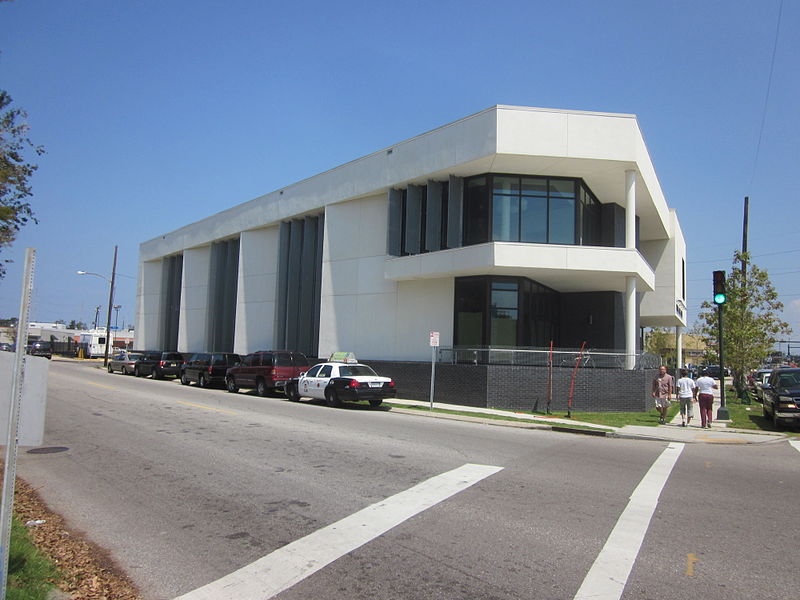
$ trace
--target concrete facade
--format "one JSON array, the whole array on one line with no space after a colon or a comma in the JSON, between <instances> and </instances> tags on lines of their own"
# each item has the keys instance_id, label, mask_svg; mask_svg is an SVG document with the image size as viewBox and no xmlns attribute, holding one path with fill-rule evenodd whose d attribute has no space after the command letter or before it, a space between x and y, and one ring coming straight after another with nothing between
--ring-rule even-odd
<instances>
[{"instance_id":1,"label":"concrete facade","mask_svg":"<svg viewBox=\"0 0 800 600\"><path fill-rule=\"evenodd\" d=\"M163 271L166 257L183 255L182 275L176 349L183 352L225 350L242 353L283 347L294 319L315 319L313 353L324 357L337 350L351 351L364 360L429 361L428 331L439 331L442 347L456 344L454 293L456 278L475 276L526 278L561 294L613 293L622 309L610 326L617 348L633 355L640 326L685 326L685 243L676 214L666 204L635 116L629 115L496 106L237 206L140 244L136 347L161 349L165 334ZM453 184L481 174L505 174L582 180L603 208L613 204L617 223L602 234L617 241L605 245L534 243L495 240L465 246L460 241L461 193ZM213 273L211 245L238 238L239 254L235 304L235 329L232 348L209 348L214 315L209 313ZM401 191L416 200L419 189L428 190L426 245L439 243L434 225L446 218L451 246L390 254L395 223L390 203ZM323 226L320 262L304 265L307 281L301 289L314 289L317 296L299 314L286 298L287 278L309 249L290 246L302 242L302 229L285 226L312 217ZM448 215L431 215L446 197ZM416 233L403 229L404 243ZM305 244L312 244L308 229ZM441 194L450 185L449 197Z\"/></svg>"}]
</instances>

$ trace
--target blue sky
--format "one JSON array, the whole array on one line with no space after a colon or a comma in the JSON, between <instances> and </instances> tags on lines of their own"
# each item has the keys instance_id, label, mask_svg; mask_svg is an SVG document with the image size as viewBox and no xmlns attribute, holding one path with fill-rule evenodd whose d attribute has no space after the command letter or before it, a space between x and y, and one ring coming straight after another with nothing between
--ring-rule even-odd
<instances>
[{"instance_id":1,"label":"blue sky","mask_svg":"<svg viewBox=\"0 0 800 600\"><path fill-rule=\"evenodd\" d=\"M690 325L703 299L711 296L711 270L730 268L732 253L741 245L743 196L750 195L750 249L756 263L768 270L786 308L784 315L800 340L800 278L795 176L800 148L800 35L800 4L778 0L641 2L637 1L492 2L454 1L397 2L149 1L126 2L18 0L0 3L0 84L29 115L32 139L47 148L35 177L32 204L41 223L25 228L14 245L0 254L15 261L0 284L0 318L17 316L24 249L35 246L38 255L31 319L93 321L95 305L107 305L107 285L102 279L75 275L77 269L110 275L114 244L119 244L119 324L135 319L138 244L214 213L494 105L503 104L636 114L669 205L676 209L687 241ZM781 16L771 84L768 88L779 10Z\"/></svg>"}]
</instances>

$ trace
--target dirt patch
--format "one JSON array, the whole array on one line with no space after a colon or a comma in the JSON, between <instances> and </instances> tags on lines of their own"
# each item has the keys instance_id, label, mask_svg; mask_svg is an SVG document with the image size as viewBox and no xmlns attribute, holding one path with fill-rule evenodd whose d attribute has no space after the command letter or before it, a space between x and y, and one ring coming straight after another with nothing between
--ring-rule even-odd
<instances>
[{"instance_id":1,"label":"dirt patch","mask_svg":"<svg viewBox=\"0 0 800 600\"><path fill-rule=\"evenodd\" d=\"M36 546L53 561L63 575L63 579L57 586L75 600L142 600L139 592L130 580L115 564L106 551L90 542L79 532L68 530L62 517L50 511L34 489L21 479L16 479L14 511L20 521L24 524L29 521L44 520L43 524L29 527L30 536Z\"/></svg>"}]
</instances>

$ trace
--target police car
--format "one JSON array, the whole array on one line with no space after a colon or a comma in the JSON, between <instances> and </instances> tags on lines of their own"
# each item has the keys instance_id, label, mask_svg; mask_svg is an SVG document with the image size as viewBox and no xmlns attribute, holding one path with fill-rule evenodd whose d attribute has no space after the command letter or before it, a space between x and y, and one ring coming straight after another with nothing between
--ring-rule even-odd
<instances>
[{"instance_id":1,"label":"police car","mask_svg":"<svg viewBox=\"0 0 800 600\"><path fill-rule=\"evenodd\" d=\"M368 401L373 408L379 406L384 399L396 396L395 382L390 378L377 375L371 367L358 362L352 353L337 352L332 355L327 362L317 364L304 373L294 382L287 384L285 390L287 398L293 401L297 401L304 397L323 400L331 407L340 407L345 401Z\"/></svg>"}]
</instances>

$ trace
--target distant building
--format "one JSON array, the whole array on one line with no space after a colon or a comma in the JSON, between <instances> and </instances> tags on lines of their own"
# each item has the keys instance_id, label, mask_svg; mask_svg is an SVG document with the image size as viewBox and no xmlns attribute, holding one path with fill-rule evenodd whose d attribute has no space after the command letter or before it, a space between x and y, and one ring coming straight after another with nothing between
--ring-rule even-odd
<instances>
[{"instance_id":1,"label":"distant building","mask_svg":"<svg viewBox=\"0 0 800 600\"><path fill-rule=\"evenodd\" d=\"M429 361L429 331L439 331L442 346L463 348L577 346L613 349L632 355L638 352L639 327L683 327L686 323L685 242L675 211L667 205L635 115L496 106L237 206L140 244L136 347L184 351L248 351L289 347L317 357L345 349L366 360Z\"/></svg>"}]
</instances>

